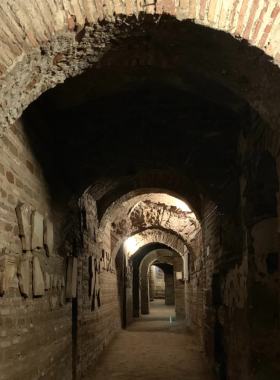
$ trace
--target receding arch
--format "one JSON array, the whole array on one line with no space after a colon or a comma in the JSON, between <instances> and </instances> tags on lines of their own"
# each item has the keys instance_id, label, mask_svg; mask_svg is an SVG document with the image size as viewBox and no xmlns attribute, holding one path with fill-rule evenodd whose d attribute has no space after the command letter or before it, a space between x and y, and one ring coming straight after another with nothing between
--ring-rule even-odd
<instances>
[{"instance_id":1,"label":"receding arch","mask_svg":"<svg viewBox=\"0 0 280 380\"><path fill-rule=\"evenodd\" d=\"M108 219L111 219L118 209L123 203L131 200L136 197L140 197L151 193L158 194L166 194L179 199L186 203L196 215L198 219L201 217L201 200L199 190L194 183L189 180L182 172L171 170L173 171L154 169L142 170L135 175L117 178L114 183L114 179L100 179L97 184L92 186L86 190L97 202L98 213L100 222L100 229L103 230ZM101 187L106 190L101 193L100 192Z\"/></svg>"},{"instance_id":2,"label":"receding arch","mask_svg":"<svg viewBox=\"0 0 280 380\"><path fill-rule=\"evenodd\" d=\"M157 243L170 248L177 254L181 261L181 269L185 274L188 279L189 252L186 243L175 235L165 231L154 229L150 229L152 230L147 230L134 235L135 239L137 239L137 247L131 252L123 247L125 255L128 257L130 262L133 262L133 316L137 318L140 314L139 273L139 265L138 258L142 250ZM178 316L184 317L185 309L181 307L182 310L178 311ZM113 250L113 255L117 254ZM115 248L116 252L119 250Z\"/></svg>"},{"instance_id":3,"label":"receding arch","mask_svg":"<svg viewBox=\"0 0 280 380\"><path fill-rule=\"evenodd\" d=\"M99 234L98 239L102 242L102 236L107 224L113 222L114 218L121 215L127 216L132 209L137 206L140 202L147 201L158 203L160 204L173 205L179 208L181 206L177 206L176 199L178 203L178 196L171 191L163 189L145 188L143 189L138 189L131 192L122 196L116 201L112 202L103 215L100 222L99 227ZM181 197L180 199L187 205L189 204ZM192 215L192 210L187 211Z\"/></svg>"},{"instance_id":4,"label":"receding arch","mask_svg":"<svg viewBox=\"0 0 280 380\"><path fill-rule=\"evenodd\" d=\"M150 310L149 282L148 279L149 271L150 267L154 261L161 257L172 257L173 259L173 252L167 249L157 249L159 250L154 250L148 253L143 259L140 264L139 268L141 283L141 313L144 314L149 314Z\"/></svg>"},{"instance_id":5,"label":"receding arch","mask_svg":"<svg viewBox=\"0 0 280 380\"><path fill-rule=\"evenodd\" d=\"M149 229L138 233L133 236L137 242L137 245L135 246L135 250L131 251L126 251L126 253L130 259L136 256L143 247L150 244L157 243L163 244L169 247L175 251L182 256L183 256L188 252L188 248L185 242L176 235L166 231L160 230L153 228L154 229ZM123 241L121 241L114 249L112 254L115 255Z\"/></svg>"}]
</instances>

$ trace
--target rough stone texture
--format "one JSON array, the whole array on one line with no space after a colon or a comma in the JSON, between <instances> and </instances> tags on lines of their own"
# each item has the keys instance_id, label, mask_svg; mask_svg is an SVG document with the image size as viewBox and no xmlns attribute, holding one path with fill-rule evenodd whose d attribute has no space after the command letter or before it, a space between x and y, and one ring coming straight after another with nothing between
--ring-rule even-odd
<instances>
[{"instance_id":1,"label":"rough stone texture","mask_svg":"<svg viewBox=\"0 0 280 380\"><path fill-rule=\"evenodd\" d=\"M159 203L151 202L151 200L145 201L139 201L135 200L135 205L132 209L128 209L127 213L125 213L126 206L122 207L120 215L112 221L112 229L119 241L120 242L114 244L117 248L127 235L133 235L140 230L148 229L154 226L160 227L166 230L170 230L174 231L190 246L195 246L197 238L197 232L199 228L199 223L193 212L184 212L176 206L169 206L164 203ZM141 243L136 243L135 251L141 246ZM134 251L132 251L127 254L132 255ZM134 237L137 242L139 238Z\"/></svg>"},{"instance_id":2,"label":"rough stone texture","mask_svg":"<svg viewBox=\"0 0 280 380\"><path fill-rule=\"evenodd\" d=\"M45 272L44 275L44 286L45 290L50 290L51 288L51 278L49 273L47 272Z\"/></svg>"},{"instance_id":3,"label":"rough stone texture","mask_svg":"<svg viewBox=\"0 0 280 380\"><path fill-rule=\"evenodd\" d=\"M29 297L30 293L30 269L29 258L22 258L18 266L18 270L17 272L18 274L20 291L25 297Z\"/></svg>"},{"instance_id":4,"label":"rough stone texture","mask_svg":"<svg viewBox=\"0 0 280 380\"><path fill-rule=\"evenodd\" d=\"M44 224L44 246L49 257L53 255L54 235L53 230L53 225L48 219L44 219L43 226Z\"/></svg>"},{"instance_id":5,"label":"rough stone texture","mask_svg":"<svg viewBox=\"0 0 280 380\"><path fill-rule=\"evenodd\" d=\"M5 251L4 250L5 255L1 257L0 266L0 295L4 295L9 289L10 287L14 285L13 282L16 278L17 270L18 258L15 256L9 254L9 252Z\"/></svg>"},{"instance_id":6,"label":"rough stone texture","mask_svg":"<svg viewBox=\"0 0 280 380\"><path fill-rule=\"evenodd\" d=\"M34 256L33 261L33 295L36 296L40 296L44 295L44 281L43 274L42 272L40 263L38 258Z\"/></svg>"},{"instance_id":7,"label":"rough stone texture","mask_svg":"<svg viewBox=\"0 0 280 380\"><path fill-rule=\"evenodd\" d=\"M130 214L130 211L140 202L146 202L158 203L169 207L176 206L176 198L171 194L186 194L186 196L180 198L189 205L191 209L196 216L200 216L201 199L197 196L195 186L186 177L182 178L182 173L177 172L175 168L172 172L152 169L153 170L142 170L131 178L126 176L116 180L113 184L107 180L100 180L101 183L91 186L88 192L96 199L98 199L98 208L101 218L98 236L101 240L108 222L113 223L115 219L120 219ZM105 194L100 190L104 187L106 190Z\"/></svg>"},{"instance_id":8,"label":"rough stone texture","mask_svg":"<svg viewBox=\"0 0 280 380\"><path fill-rule=\"evenodd\" d=\"M19 227L19 231L22 243L22 250L27 251L31 250L31 209L30 205L26 204L25 204L18 206L16 209L18 220Z\"/></svg>"},{"instance_id":9,"label":"rough stone texture","mask_svg":"<svg viewBox=\"0 0 280 380\"><path fill-rule=\"evenodd\" d=\"M38 212L36 211L32 213L31 222L32 220L31 227L31 249L33 250L37 248L42 248L43 246L43 216Z\"/></svg>"}]
</instances>

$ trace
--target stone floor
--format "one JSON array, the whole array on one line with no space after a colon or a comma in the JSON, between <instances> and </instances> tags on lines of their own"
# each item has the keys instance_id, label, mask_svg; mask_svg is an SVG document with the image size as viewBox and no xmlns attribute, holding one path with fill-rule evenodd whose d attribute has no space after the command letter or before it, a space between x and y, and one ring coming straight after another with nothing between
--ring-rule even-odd
<instances>
[{"instance_id":1,"label":"stone floor","mask_svg":"<svg viewBox=\"0 0 280 380\"><path fill-rule=\"evenodd\" d=\"M197 343L196 337L190 332L186 332L183 323L175 320L174 306L164 306L164 300L157 300L151 303L151 314L143 316L130 325L126 330L122 330L105 350L97 364L84 375L83 379L88 380L130 380L134 379L157 380L214 380L208 367L205 362L204 356L199 345Z\"/></svg>"}]
</instances>

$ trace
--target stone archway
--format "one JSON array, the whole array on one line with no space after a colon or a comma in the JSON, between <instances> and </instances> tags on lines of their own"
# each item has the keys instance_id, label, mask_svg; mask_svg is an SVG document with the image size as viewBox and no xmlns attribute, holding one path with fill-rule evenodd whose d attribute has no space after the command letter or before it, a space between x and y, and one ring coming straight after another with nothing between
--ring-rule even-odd
<instances>
[{"instance_id":1,"label":"stone archway","mask_svg":"<svg viewBox=\"0 0 280 380\"><path fill-rule=\"evenodd\" d=\"M140 254L143 249L151 247L156 243L171 248L176 254L177 259L176 270L182 272L184 277L182 284L189 279L189 270L190 252L187 245L180 239L177 236L165 231L155 229L151 229L142 232L133 236L137 239L137 247L131 251L123 248L125 255L129 258L130 266L133 262L133 287L131 296L133 299L133 316L137 318L140 314L140 300L141 296L139 287L140 283L139 267L142 259L139 261ZM183 304L178 307L179 312L176 314L180 317L184 317L185 309ZM184 284L179 290L184 293Z\"/></svg>"},{"instance_id":2,"label":"stone archway","mask_svg":"<svg viewBox=\"0 0 280 380\"><path fill-rule=\"evenodd\" d=\"M173 255L172 251L165 249L158 249L160 250L156 250L152 251L144 257L140 264L139 270L140 274L141 284L141 313L144 314L149 314L150 310L149 281L149 270L151 265L154 261L160 257L172 257L173 259Z\"/></svg>"},{"instance_id":3,"label":"stone archway","mask_svg":"<svg viewBox=\"0 0 280 380\"><path fill-rule=\"evenodd\" d=\"M98 206L98 211L100 219L99 231L99 235L103 235L107 222L112 222L114 218L120 211L124 214L124 209L128 211L141 201L153 197L154 201L166 203L169 197L175 198L184 202L189 206L199 221L201 210L201 201L198 190L188 179L183 177L178 173L159 170L147 170L139 173L133 178L126 179L126 184L122 183L118 186L110 191L97 202ZM96 191L93 187L87 190L93 197Z\"/></svg>"}]
</instances>

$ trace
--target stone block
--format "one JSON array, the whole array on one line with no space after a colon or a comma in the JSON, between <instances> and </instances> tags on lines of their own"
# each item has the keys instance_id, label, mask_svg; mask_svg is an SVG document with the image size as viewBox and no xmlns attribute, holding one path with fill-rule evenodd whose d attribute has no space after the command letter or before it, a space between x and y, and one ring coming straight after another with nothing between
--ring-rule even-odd
<instances>
[{"instance_id":1,"label":"stone block","mask_svg":"<svg viewBox=\"0 0 280 380\"><path fill-rule=\"evenodd\" d=\"M19 281L19 285L22 296L23 294L25 297L29 297L29 288L30 290L29 283L29 268L30 270L29 262L28 258L23 258L20 262L18 268L17 274L18 274Z\"/></svg>"},{"instance_id":2,"label":"stone block","mask_svg":"<svg viewBox=\"0 0 280 380\"><path fill-rule=\"evenodd\" d=\"M22 205L17 207L16 210L17 217L18 219L19 231L22 243L22 247L23 251L29 251L31 248L31 206L30 206L26 204L22 204Z\"/></svg>"},{"instance_id":3,"label":"stone block","mask_svg":"<svg viewBox=\"0 0 280 380\"><path fill-rule=\"evenodd\" d=\"M176 272L176 280L182 280L183 278L182 272Z\"/></svg>"},{"instance_id":4,"label":"stone block","mask_svg":"<svg viewBox=\"0 0 280 380\"><path fill-rule=\"evenodd\" d=\"M66 302L65 298L65 294L63 291L60 296L60 306L64 306L65 304L65 300Z\"/></svg>"},{"instance_id":5,"label":"stone block","mask_svg":"<svg viewBox=\"0 0 280 380\"><path fill-rule=\"evenodd\" d=\"M66 297L69 298L76 298L77 278L77 258L73 257L69 257L68 260L67 276L66 293Z\"/></svg>"},{"instance_id":6,"label":"stone block","mask_svg":"<svg viewBox=\"0 0 280 380\"><path fill-rule=\"evenodd\" d=\"M184 281L185 279L188 283L189 281L189 254L187 251L183 257L183 267Z\"/></svg>"},{"instance_id":7,"label":"stone block","mask_svg":"<svg viewBox=\"0 0 280 380\"><path fill-rule=\"evenodd\" d=\"M58 275L56 274L53 275L52 288L55 289L57 288L58 279Z\"/></svg>"},{"instance_id":8,"label":"stone block","mask_svg":"<svg viewBox=\"0 0 280 380\"><path fill-rule=\"evenodd\" d=\"M31 245L31 249L33 250L37 248L43 248L43 216L37 211L36 211L32 213L32 232L31 234L32 238Z\"/></svg>"},{"instance_id":9,"label":"stone block","mask_svg":"<svg viewBox=\"0 0 280 380\"><path fill-rule=\"evenodd\" d=\"M45 287L43 275L40 264L39 259L36 257L34 257L33 260L33 295L36 296L40 296L44 295L44 289Z\"/></svg>"},{"instance_id":10,"label":"stone block","mask_svg":"<svg viewBox=\"0 0 280 380\"><path fill-rule=\"evenodd\" d=\"M62 276L61 281L61 287L64 288L65 286L65 278L66 277Z\"/></svg>"},{"instance_id":11,"label":"stone block","mask_svg":"<svg viewBox=\"0 0 280 380\"><path fill-rule=\"evenodd\" d=\"M49 290L51 287L51 278L49 273L45 272L44 274L44 278L45 290Z\"/></svg>"},{"instance_id":12,"label":"stone block","mask_svg":"<svg viewBox=\"0 0 280 380\"><path fill-rule=\"evenodd\" d=\"M53 246L54 242L53 229L53 225L48 219L44 219L43 225L44 229L44 245L48 256L53 256Z\"/></svg>"},{"instance_id":13,"label":"stone block","mask_svg":"<svg viewBox=\"0 0 280 380\"><path fill-rule=\"evenodd\" d=\"M1 295L5 294L11 285L11 283L15 281L16 278L18 261L16 257L11 255L5 254L2 258L0 262L0 295Z\"/></svg>"}]
</instances>

